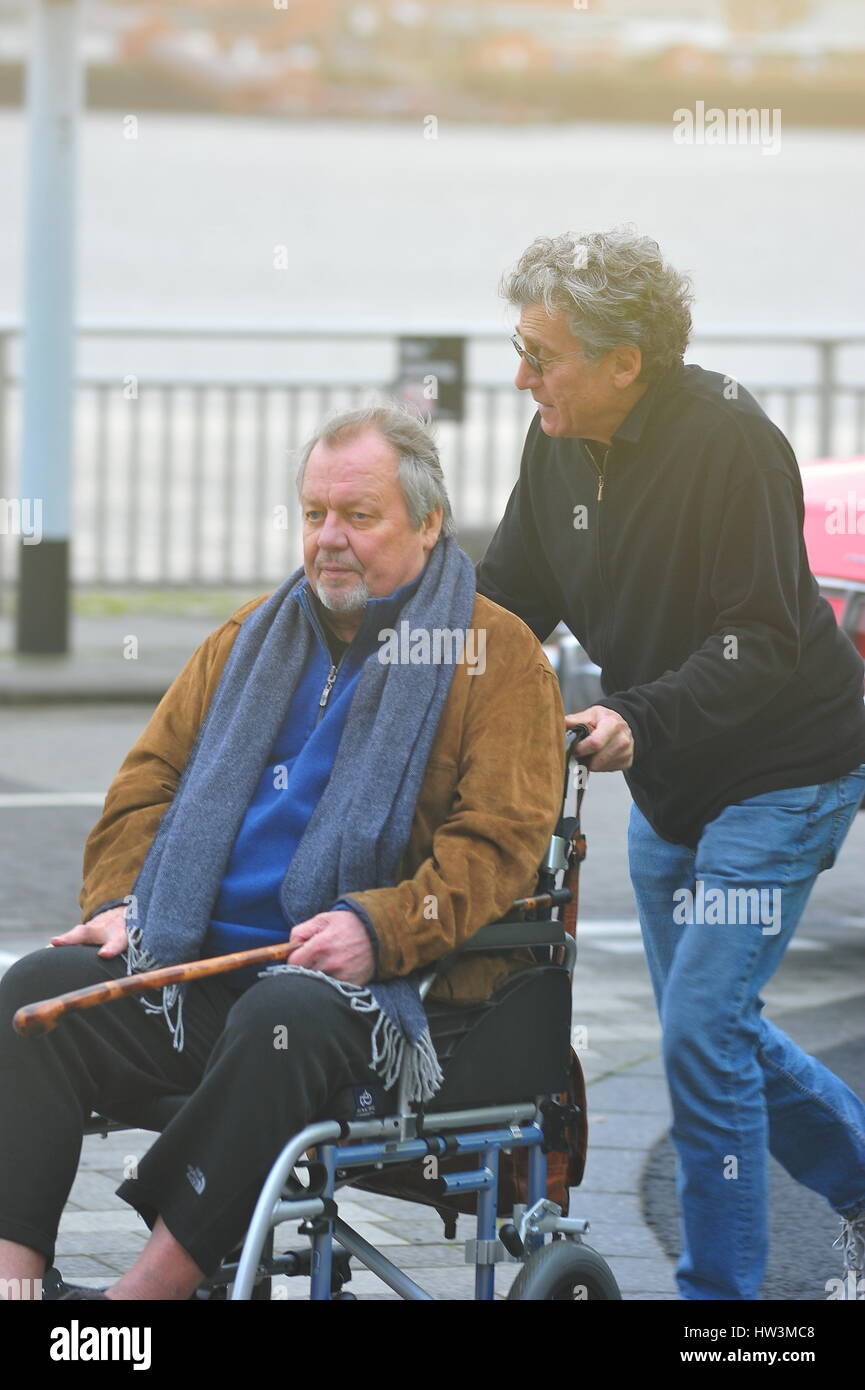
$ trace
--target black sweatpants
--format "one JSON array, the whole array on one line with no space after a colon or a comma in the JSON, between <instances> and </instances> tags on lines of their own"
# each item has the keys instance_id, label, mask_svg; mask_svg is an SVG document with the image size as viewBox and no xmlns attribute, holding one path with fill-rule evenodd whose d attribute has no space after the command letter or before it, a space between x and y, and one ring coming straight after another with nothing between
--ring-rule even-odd
<instances>
[{"instance_id":1,"label":"black sweatpants","mask_svg":"<svg viewBox=\"0 0 865 1390\"><path fill-rule=\"evenodd\" d=\"M12 1029L12 1016L21 1005L125 974L121 958L103 959L91 945L41 949L16 962L0 981L0 1236L35 1248L52 1263L58 1224L79 1164L83 1125L93 1110L134 1123L135 1102L159 1096L189 1094L190 1098L118 1188L118 1195L137 1209L152 1228L157 1215L207 1276L243 1238L266 1173L290 1136L327 1113L329 1098L347 1086L381 1085L370 1069L371 1017L352 1010L347 1000L328 983L287 973L258 980L240 996L220 976L189 984L183 1008L184 1049L177 1052L162 1015L148 1013L136 997L66 1015L55 1030L41 1037L22 1038Z\"/></svg>"}]
</instances>

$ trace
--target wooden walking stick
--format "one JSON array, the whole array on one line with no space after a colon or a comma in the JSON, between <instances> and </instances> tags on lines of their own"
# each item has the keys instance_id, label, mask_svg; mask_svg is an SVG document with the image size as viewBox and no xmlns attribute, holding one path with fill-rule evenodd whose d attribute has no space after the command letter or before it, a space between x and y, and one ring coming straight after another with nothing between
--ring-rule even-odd
<instances>
[{"instance_id":1,"label":"wooden walking stick","mask_svg":"<svg viewBox=\"0 0 865 1390\"><path fill-rule=\"evenodd\" d=\"M173 984L182 983L258 964L269 964L283 960L303 942L286 942L128 975L120 979L107 981L21 1007L13 1017L15 1031L24 1036L39 1036L53 1030L66 1013L91 1007Z\"/></svg>"},{"instance_id":2,"label":"wooden walking stick","mask_svg":"<svg viewBox=\"0 0 865 1390\"><path fill-rule=\"evenodd\" d=\"M14 1029L22 1036L40 1036L54 1029L66 1013L98 1006L102 1004L173 984L183 983L259 964L265 965L281 961L304 942L285 942L272 945L133 974L76 990L18 1008L13 1018ZM569 894L554 891L518 900L512 904L512 910L532 911L566 901Z\"/></svg>"},{"instance_id":3,"label":"wooden walking stick","mask_svg":"<svg viewBox=\"0 0 865 1390\"><path fill-rule=\"evenodd\" d=\"M173 984L183 983L259 964L265 965L282 961L303 942L283 942L272 945L133 974L20 1007L13 1017L13 1028L22 1036L41 1036L54 1029L66 1013L98 1006L102 1004ZM567 887L513 901L510 911L532 912L569 902L572 894ZM586 726L577 726L581 732Z\"/></svg>"}]
</instances>

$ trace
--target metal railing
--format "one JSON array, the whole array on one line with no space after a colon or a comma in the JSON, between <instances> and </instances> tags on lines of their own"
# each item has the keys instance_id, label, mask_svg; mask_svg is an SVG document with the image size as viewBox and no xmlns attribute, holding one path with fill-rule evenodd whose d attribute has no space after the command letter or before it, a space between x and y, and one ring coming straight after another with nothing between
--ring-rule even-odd
<instances>
[{"instance_id":1,"label":"metal railing","mask_svg":"<svg viewBox=\"0 0 865 1390\"><path fill-rule=\"evenodd\" d=\"M76 391L74 466L73 578L78 585L268 586L300 562L300 538L292 453L330 412L365 402L397 377L396 346L400 332L466 337L467 367L464 419L437 426L443 462L460 534L479 537L498 521L518 471L523 438L534 408L530 397L513 389L513 355L502 329L453 326L320 328L309 326L138 326L89 323L79 329L81 366ZM751 363L737 375L793 443L800 459L865 452L865 332L754 328L705 330L696 335L687 359L726 371L725 361ZM15 497L20 429L20 329L0 323L0 498ZM15 580L16 546L0 545L3 578ZM772 376L762 375L754 353L772 355ZM271 364L274 349L279 353L278 375Z\"/></svg>"}]
</instances>

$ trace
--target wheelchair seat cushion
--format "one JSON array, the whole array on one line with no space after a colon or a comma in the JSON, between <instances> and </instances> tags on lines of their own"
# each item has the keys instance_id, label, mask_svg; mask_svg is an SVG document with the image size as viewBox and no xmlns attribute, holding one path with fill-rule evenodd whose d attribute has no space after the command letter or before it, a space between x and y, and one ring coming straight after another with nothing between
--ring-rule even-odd
<instances>
[{"instance_id":1,"label":"wheelchair seat cushion","mask_svg":"<svg viewBox=\"0 0 865 1390\"><path fill-rule=\"evenodd\" d=\"M436 1111L536 1100L541 1095L561 1096L578 1106L577 1132L565 1152L549 1152L547 1195L567 1214L569 1188L582 1182L587 1144L586 1092L579 1061L570 1046L570 982L565 969L539 965L509 978L492 999L480 1006L428 1005L431 1030L446 1078L442 1089L425 1109L426 1129L434 1128ZM470 1193L447 1197L432 1195L419 1163L365 1171L352 1177L352 1186L435 1207L449 1226L455 1212L473 1213L477 1197ZM499 1215L509 1215L514 1204L527 1200L527 1156L524 1150L500 1156ZM480 1157L440 1159L441 1172L477 1167Z\"/></svg>"},{"instance_id":2,"label":"wheelchair seat cushion","mask_svg":"<svg viewBox=\"0 0 865 1390\"><path fill-rule=\"evenodd\" d=\"M460 1107L497 1105L534 1100L537 1095L562 1091L567 1087L570 1043L571 990L568 972L555 966L534 966L509 977L488 1002L470 1010L438 1001L428 1004L431 1032L445 1076L442 1087L426 1108L428 1113Z\"/></svg>"},{"instance_id":3,"label":"wheelchair seat cushion","mask_svg":"<svg viewBox=\"0 0 865 1390\"><path fill-rule=\"evenodd\" d=\"M428 999L426 1009L432 1038L446 1080L426 1109L427 1113L451 1109L533 1101L537 1095L563 1091L568 1083L570 1012L570 983L566 972L559 967L535 966L509 977L489 1000L470 1005ZM328 1118L351 1120L393 1113L397 1091L365 1086L344 1088L334 1096L328 1106Z\"/></svg>"}]
</instances>

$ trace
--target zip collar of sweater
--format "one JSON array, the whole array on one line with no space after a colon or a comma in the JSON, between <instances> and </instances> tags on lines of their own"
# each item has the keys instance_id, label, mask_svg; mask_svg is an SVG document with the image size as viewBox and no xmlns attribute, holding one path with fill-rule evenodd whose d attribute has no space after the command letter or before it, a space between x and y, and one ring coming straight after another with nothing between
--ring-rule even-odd
<instances>
[{"instance_id":1,"label":"zip collar of sweater","mask_svg":"<svg viewBox=\"0 0 865 1390\"><path fill-rule=\"evenodd\" d=\"M671 366L653 382L630 410L612 436L611 448L623 443L628 444L639 443L651 413L660 399L678 388L684 372L684 364L680 361Z\"/></svg>"},{"instance_id":2,"label":"zip collar of sweater","mask_svg":"<svg viewBox=\"0 0 865 1390\"><path fill-rule=\"evenodd\" d=\"M424 570L413 580L382 597L370 597L365 605L360 628L350 643L346 643L331 630L326 617L327 611L306 578L295 591L297 601L310 623L322 646L335 663L347 652L361 652L365 657L373 651L379 640L379 634L383 629L392 627L403 606L417 590Z\"/></svg>"}]
</instances>

